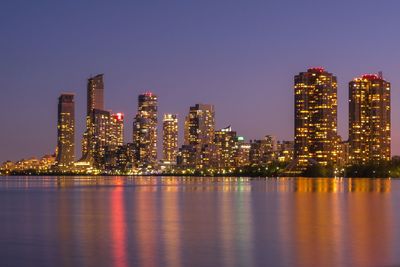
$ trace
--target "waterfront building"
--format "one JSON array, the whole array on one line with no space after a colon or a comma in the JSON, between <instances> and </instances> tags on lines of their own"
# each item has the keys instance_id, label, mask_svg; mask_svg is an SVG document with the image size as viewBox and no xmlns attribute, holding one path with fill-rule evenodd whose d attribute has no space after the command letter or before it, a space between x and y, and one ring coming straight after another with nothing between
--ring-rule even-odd
<instances>
[{"instance_id":1,"label":"waterfront building","mask_svg":"<svg viewBox=\"0 0 400 267\"><path fill-rule=\"evenodd\" d=\"M110 145L110 131L111 127L110 123L111 119L109 111L95 109L92 111L90 119L91 123L89 131L88 148L88 157L93 165L97 170L104 170L106 148Z\"/></svg>"},{"instance_id":2,"label":"waterfront building","mask_svg":"<svg viewBox=\"0 0 400 267\"><path fill-rule=\"evenodd\" d=\"M124 174L132 174L135 160L135 149L133 143L129 143L124 145L120 145L112 149L108 148L106 149L105 160L105 171L109 174L113 174L117 175Z\"/></svg>"},{"instance_id":3,"label":"waterfront building","mask_svg":"<svg viewBox=\"0 0 400 267\"><path fill-rule=\"evenodd\" d=\"M189 113L185 120L184 138L184 142L186 146L192 146L196 152L195 161L196 168L201 169L211 167L207 165L212 161L209 157L211 154L213 149L215 126L215 115L214 106L207 104L197 104L189 108Z\"/></svg>"},{"instance_id":4,"label":"waterfront building","mask_svg":"<svg viewBox=\"0 0 400 267\"><path fill-rule=\"evenodd\" d=\"M391 156L391 125L390 112L391 108L390 99L390 94L391 86L389 82L383 79L381 72L380 75L371 74L363 75L352 80L349 84L349 132L350 164L362 164L370 162L389 161Z\"/></svg>"},{"instance_id":5,"label":"waterfront building","mask_svg":"<svg viewBox=\"0 0 400 267\"><path fill-rule=\"evenodd\" d=\"M350 146L348 141L342 141L341 138L339 138L338 143L338 155L337 166L342 168L348 166L350 157Z\"/></svg>"},{"instance_id":6,"label":"waterfront building","mask_svg":"<svg viewBox=\"0 0 400 267\"><path fill-rule=\"evenodd\" d=\"M177 115L173 114L164 114L163 121L163 163L167 165L172 165L176 164L177 157L178 151L178 122Z\"/></svg>"},{"instance_id":7,"label":"waterfront building","mask_svg":"<svg viewBox=\"0 0 400 267\"><path fill-rule=\"evenodd\" d=\"M14 171L15 167L15 163L11 161L6 161L4 162L3 162L0 168L0 170L1 174L5 174L7 175Z\"/></svg>"},{"instance_id":8,"label":"waterfront building","mask_svg":"<svg viewBox=\"0 0 400 267\"><path fill-rule=\"evenodd\" d=\"M215 144L213 143L209 143L211 144L204 144L201 148L200 153L197 153L196 156L200 155L200 161L196 161L196 170L204 172L208 172L212 174L214 173L217 167L217 159L218 161L217 154L217 148Z\"/></svg>"},{"instance_id":9,"label":"waterfront building","mask_svg":"<svg viewBox=\"0 0 400 267\"><path fill-rule=\"evenodd\" d=\"M283 140L277 142L277 160L280 162L290 163L293 160L294 156L294 141L287 141Z\"/></svg>"},{"instance_id":10,"label":"waterfront building","mask_svg":"<svg viewBox=\"0 0 400 267\"><path fill-rule=\"evenodd\" d=\"M224 171L230 172L234 170L235 166L235 156L237 153L238 145L237 140L237 136L236 132L232 130L231 126L215 131L215 135L214 142L216 149L216 167L219 172L226 172Z\"/></svg>"},{"instance_id":11,"label":"waterfront building","mask_svg":"<svg viewBox=\"0 0 400 267\"><path fill-rule=\"evenodd\" d=\"M136 167L142 172L152 172L156 169L157 163L157 96L151 92L147 92L138 96L138 110L136 115L134 119L133 128L133 142L135 146L137 165Z\"/></svg>"},{"instance_id":12,"label":"waterfront building","mask_svg":"<svg viewBox=\"0 0 400 267\"><path fill-rule=\"evenodd\" d=\"M250 143L250 153L249 151L250 164L253 166L266 166L274 161L275 161L276 157L277 144L275 136L267 135L262 139L260 140L252 140Z\"/></svg>"},{"instance_id":13,"label":"waterfront building","mask_svg":"<svg viewBox=\"0 0 400 267\"><path fill-rule=\"evenodd\" d=\"M52 172L56 166L56 171L67 171L67 168L59 168L56 164L56 155L45 155L39 159L35 157L33 157L26 159L22 159L14 163L10 161L3 163L0 169L2 173L7 174L13 173L18 174L18 173L23 174L35 174L46 173ZM68 166L68 171L72 170L72 166Z\"/></svg>"},{"instance_id":14,"label":"waterfront building","mask_svg":"<svg viewBox=\"0 0 400 267\"><path fill-rule=\"evenodd\" d=\"M179 149L177 157L177 166L179 170L183 171L190 170L194 171L196 167L196 149L194 146L190 145L182 145Z\"/></svg>"},{"instance_id":15,"label":"waterfront building","mask_svg":"<svg viewBox=\"0 0 400 267\"><path fill-rule=\"evenodd\" d=\"M112 114L110 118L110 128L108 136L109 138L109 146L114 147L122 146L124 142L124 114L122 113L115 113L117 114Z\"/></svg>"},{"instance_id":16,"label":"waterfront building","mask_svg":"<svg viewBox=\"0 0 400 267\"><path fill-rule=\"evenodd\" d=\"M93 158L91 158L93 151L89 151L89 148L94 146L90 143L94 138L92 131L90 130L94 127L92 119L94 110L104 110L104 87L103 74L99 74L89 78L87 82L87 104L86 125L86 129L83 136L82 143L82 157L81 161L93 162Z\"/></svg>"},{"instance_id":17,"label":"waterfront building","mask_svg":"<svg viewBox=\"0 0 400 267\"><path fill-rule=\"evenodd\" d=\"M16 162L14 167L14 171L16 172L35 173L39 170L40 162L40 160L34 157L33 157L26 159L22 159Z\"/></svg>"},{"instance_id":18,"label":"waterfront building","mask_svg":"<svg viewBox=\"0 0 400 267\"><path fill-rule=\"evenodd\" d=\"M58 113L57 134L57 138L56 163L58 171L69 171L72 169L75 159L75 111L74 94L68 94L61 94L58 100Z\"/></svg>"},{"instance_id":19,"label":"waterfront building","mask_svg":"<svg viewBox=\"0 0 400 267\"><path fill-rule=\"evenodd\" d=\"M87 117L91 114L93 110L104 110L104 87L103 74L99 74L97 75L89 78L87 84Z\"/></svg>"},{"instance_id":20,"label":"waterfront building","mask_svg":"<svg viewBox=\"0 0 400 267\"><path fill-rule=\"evenodd\" d=\"M87 151L85 160L81 162L89 162L97 171L104 171L106 168L106 153L108 156L111 154L119 147L123 145L124 117L122 113L111 114L109 111L93 109L89 118L90 124L87 133ZM83 166L87 166L84 163Z\"/></svg>"},{"instance_id":21,"label":"waterfront building","mask_svg":"<svg viewBox=\"0 0 400 267\"><path fill-rule=\"evenodd\" d=\"M45 155L40 158L38 171L44 173L46 173L51 172L56 163L56 156L54 155ZM70 170L73 170L73 163L72 166L71 165Z\"/></svg>"},{"instance_id":22,"label":"waterfront building","mask_svg":"<svg viewBox=\"0 0 400 267\"><path fill-rule=\"evenodd\" d=\"M309 163L310 160L325 166L329 164L334 165L337 159L337 80L335 76L327 72L322 68L311 68L306 72L302 72L294 77L295 122L294 127L295 142L294 147L294 156L297 161L297 166L304 169Z\"/></svg>"},{"instance_id":23,"label":"waterfront building","mask_svg":"<svg viewBox=\"0 0 400 267\"><path fill-rule=\"evenodd\" d=\"M116 171L118 167L118 158L120 154L120 151L123 146L124 119L124 115L121 113L118 113L110 115L108 126L106 129L107 137L106 141L102 150L104 149L104 170L109 173L122 174Z\"/></svg>"},{"instance_id":24,"label":"waterfront building","mask_svg":"<svg viewBox=\"0 0 400 267\"><path fill-rule=\"evenodd\" d=\"M235 165L237 168L241 168L246 167L250 165L250 152L251 146L250 144L245 142L244 139L245 138L241 136L237 136L236 141L237 146L235 158Z\"/></svg>"}]
</instances>

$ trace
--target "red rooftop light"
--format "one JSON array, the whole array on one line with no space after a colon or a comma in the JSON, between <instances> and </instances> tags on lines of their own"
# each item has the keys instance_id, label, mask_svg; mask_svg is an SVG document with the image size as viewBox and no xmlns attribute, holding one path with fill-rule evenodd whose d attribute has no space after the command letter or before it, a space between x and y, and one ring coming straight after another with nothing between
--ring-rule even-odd
<instances>
[{"instance_id":1,"label":"red rooftop light","mask_svg":"<svg viewBox=\"0 0 400 267\"><path fill-rule=\"evenodd\" d=\"M310 67L308 71L312 71L323 72L325 71L323 67L312 67L311 69Z\"/></svg>"},{"instance_id":2,"label":"red rooftop light","mask_svg":"<svg viewBox=\"0 0 400 267\"><path fill-rule=\"evenodd\" d=\"M113 116L119 121L123 121L124 115L123 113L118 113Z\"/></svg>"},{"instance_id":3,"label":"red rooftop light","mask_svg":"<svg viewBox=\"0 0 400 267\"><path fill-rule=\"evenodd\" d=\"M376 80L381 78L376 74L365 74L363 75L362 76L363 79L372 80Z\"/></svg>"},{"instance_id":4,"label":"red rooftop light","mask_svg":"<svg viewBox=\"0 0 400 267\"><path fill-rule=\"evenodd\" d=\"M154 95L153 94L151 91L147 91L143 94L146 94L144 95L150 97Z\"/></svg>"}]
</instances>

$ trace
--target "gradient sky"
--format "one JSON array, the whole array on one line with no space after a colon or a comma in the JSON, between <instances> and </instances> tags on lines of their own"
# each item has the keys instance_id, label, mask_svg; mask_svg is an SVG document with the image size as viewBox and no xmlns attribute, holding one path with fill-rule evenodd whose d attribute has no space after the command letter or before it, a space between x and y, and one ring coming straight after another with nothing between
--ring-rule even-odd
<instances>
[{"instance_id":1,"label":"gradient sky","mask_svg":"<svg viewBox=\"0 0 400 267\"><path fill-rule=\"evenodd\" d=\"M400 78L400 1L234 1L202 1L98 1L74 0L62 1L2 0L0 4L0 126L0 161L20 159L54 152L56 143L57 98L61 92L76 92L77 156L80 156L80 142L85 123L86 79L92 74L105 73L105 104L107 109L125 113L126 141L131 141L132 122L137 106L137 94L149 90L159 95L159 118L166 112L177 113L182 123L190 105L200 102L215 104L217 128L229 125L248 140L271 134L283 139L293 139L293 76L311 66L323 66L338 77L339 119L339 132L346 140L348 119L348 83L352 78L365 73L383 71L384 77L392 83L392 154L400 154L399 92Z\"/></svg>"}]
</instances>

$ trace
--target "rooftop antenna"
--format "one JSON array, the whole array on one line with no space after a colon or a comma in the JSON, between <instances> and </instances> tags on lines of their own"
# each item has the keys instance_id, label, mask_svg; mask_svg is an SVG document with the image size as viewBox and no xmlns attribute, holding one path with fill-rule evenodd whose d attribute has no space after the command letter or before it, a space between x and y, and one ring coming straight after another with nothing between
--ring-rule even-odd
<instances>
[{"instance_id":1,"label":"rooftop antenna","mask_svg":"<svg viewBox=\"0 0 400 267\"><path fill-rule=\"evenodd\" d=\"M381 71L378 72L378 77L381 79L383 79L383 72Z\"/></svg>"}]
</instances>

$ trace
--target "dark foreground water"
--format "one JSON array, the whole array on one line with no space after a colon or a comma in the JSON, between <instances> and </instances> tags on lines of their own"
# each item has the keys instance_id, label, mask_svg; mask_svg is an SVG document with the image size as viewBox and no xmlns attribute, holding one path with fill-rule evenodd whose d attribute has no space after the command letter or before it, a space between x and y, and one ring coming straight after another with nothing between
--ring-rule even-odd
<instances>
[{"instance_id":1,"label":"dark foreground water","mask_svg":"<svg viewBox=\"0 0 400 267\"><path fill-rule=\"evenodd\" d=\"M274 179L252 180L248 178L198 178L154 177L137 178L115 177L0 177L0 266L119 266L324 266L400 266L400 180L380 179Z\"/></svg>"}]
</instances>

